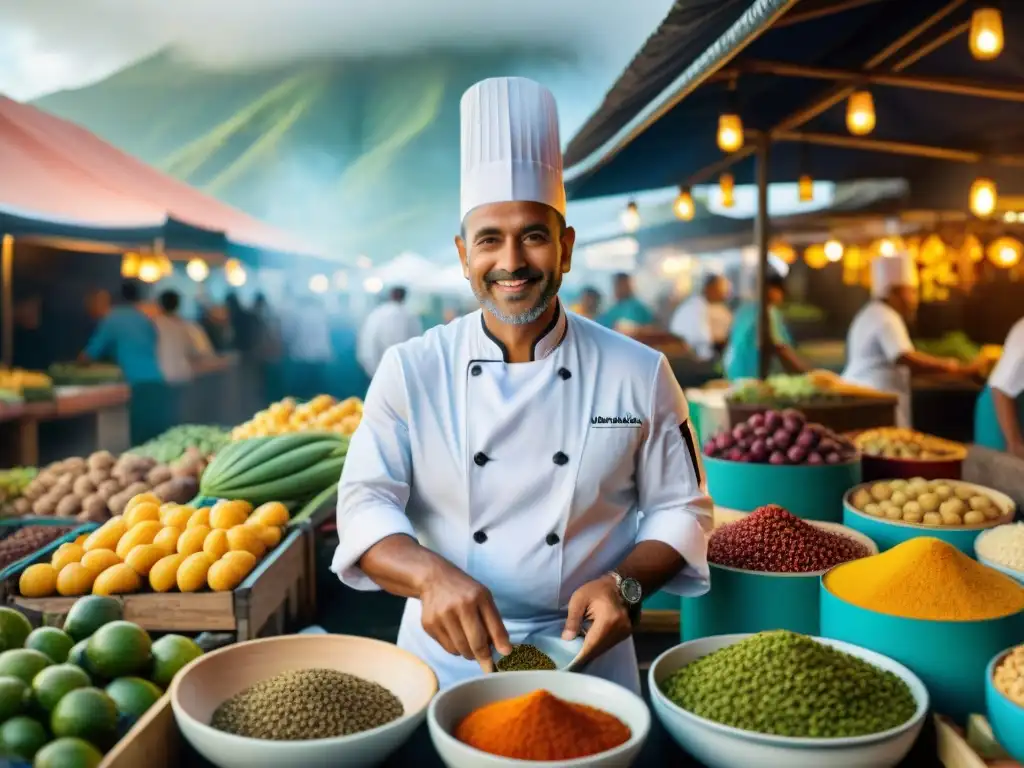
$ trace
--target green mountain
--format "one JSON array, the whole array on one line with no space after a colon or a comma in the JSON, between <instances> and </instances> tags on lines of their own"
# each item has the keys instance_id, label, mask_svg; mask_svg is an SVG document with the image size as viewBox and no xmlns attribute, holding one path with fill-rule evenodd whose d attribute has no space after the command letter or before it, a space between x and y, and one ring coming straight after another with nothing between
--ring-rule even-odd
<instances>
[{"instance_id":1,"label":"green mountain","mask_svg":"<svg viewBox=\"0 0 1024 768\"><path fill-rule=\"evenodd\" d=\"M242 70L209 70L166 51L139 62L92 86L45 96L35 105L85 126L123 150L266 221L288 228L347 257L363 252L380 261L408 249L430 254L446 247L457 228L459 172L459 99L466 88L481 78L504 75L543 76L552 72L572 73L574 64L557 52L503 51L482 53L420 52L398 57L311 60Z\"/></svg>"}]
</instances>

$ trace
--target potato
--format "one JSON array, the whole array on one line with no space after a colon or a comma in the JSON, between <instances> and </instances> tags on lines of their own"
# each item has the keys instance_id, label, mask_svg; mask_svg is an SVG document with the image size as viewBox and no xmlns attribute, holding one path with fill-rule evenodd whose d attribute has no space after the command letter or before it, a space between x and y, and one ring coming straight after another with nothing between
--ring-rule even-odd
<instances>
[{"instance_id":1,"label":"potato","mask_svg":"<svg viewBox=\"0 0 1024 768\"><path fill-rule=\"evenodd\" d=\"M110 475L107 470L93 469L86 475L95 487L97 488L109 479Z\"/></svg>"},{"instance_id":2,"label":"potato","mask_svg":"<svg viewBox=\"0 0 1024 768\"><path fill-rule=\"evenodd\" d=\"M122 490L120 484L114 480L108 480L97 487L96 494L107 501Z\"/></svg>"},{"instance_id":3,"label":"potato","mask_svg":"<svg viewBox=\"0 0 1024 768\"><path fill-rule=\"evenodd\" d=\"M130 484L125 488L124 492L129 494L128 498L129 500L133 497L140 494L145 493L151 490L151 486L145 482L140 480Z\"/></svg>"},{"instance_id":4,"label":"potato","mask_svg":"<svg viewBox=\"0 0 1024 768\"><path fill-rule=\"evenodd\" d=\"M89 456L87 460L87 464L91 470L103 470L108 472L114 465L116 461L115 457L108 451L98 451Z\"/></svg>"},{"instance_id":5,"label":"potato","mask_svg":"<svg viewBox=\"0 0 1024 768\"><path fill-rule=\"evenodd\" d=\"M34 515L45 517L53 515L56 507L56 504L50 499L45 497L33 502L32 511Z\"/></svg>"},{"instance_id":6,"label":"potato","mask_svg":"<svg viewBox=\"0 0 1024 768\"><path fill-rule=\"evenodd\" d=\"M72 457L65 460L64 465L66 471L84 471L87 464L87 459L80 457Z\"/></svg>"},{"instance_id":7,"label":"potato","mask_svg":"<svg viewBox=\"0 0 1024 768\"><path fill-rule=\"evenodd\" d=\"M157 465L148 472L145 477L145 481L152 487L156 487L172 479L172 474L170 468L164 465Z\"/></svg>"},{"instance_id":8,"label":"potato","mask_svg":"<svg viewBox=\"0 0 1024 768\"><path fill-rule=\"evenodd\" d=\"M133 495L126 490L124 490L108 498L107 507L111 515L120 515Z\"/></svg>"},{"instance_id":9,"label":"potato","mask_svg":"<svg viewBox=\"0 0 1024 768\"><path fill-rule=\"evenodd\" d=\"M56 514L60 517L71 517L77 514L81 509L82 498L74 493L63 498L56 506Z\"/></svg>"},{"instance_id":10,"label":"potato","mask_svg":"<svg viewBox=\"0 0 1024 768\"><path fill-rule=\"evenodd\" d=\"M88 476L84 475L77 478L74 482L72 488L74 493L84 499L87 496L95 492L96 488Z\"/></svg>"},{"instance_id":11,"label":"potato","mask_svg":"<svg viewBox=\"0 0 1024 768\"><path fill-rule=\"evenodd\" d=\"M198 481L193 477L180 477L168 481L154 488L153 492L165 502L172 502L183 504L194 498L198 490Z\"/></svg>"},{"instance_id":12,"label":"potato","mask_svg":"<svg viewBox=\"0 0 1024 768\"><path fill-rule=\"evenodd\" d=\"M50 491L57 490L66 495L71 492L76 478L65 473L65 475L61 475L57 481L51 489Z\"/></svg>"},{"instance_id":13,"label":"potato","mask_svg":"<svg viewBox=\"0 0 1024 768\"><path fill-rule=\"evenodd\" d=\"M14 500L13 507L15 514L19 516L23 516L32 513L32 501L25 497Z\"/></svg>"}]
</instances>

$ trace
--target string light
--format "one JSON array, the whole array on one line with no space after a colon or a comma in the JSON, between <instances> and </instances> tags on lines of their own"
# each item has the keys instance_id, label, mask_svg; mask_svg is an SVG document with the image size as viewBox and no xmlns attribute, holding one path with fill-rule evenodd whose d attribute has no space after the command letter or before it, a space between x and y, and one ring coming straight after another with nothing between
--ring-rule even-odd
<instances>
[{"instance_id":1,"label":"string light","mask_svg":"<svg viewBox=\"0 0 1024 768\"><path fill-rule=\"evenodd\" d=\"M982 261L984 257L984 249L979 239L974 234L969 234L965 237L961 251L966 254L970 262L974 263L978 263Z\"/></svg>"},{"instance_id":2,"label":"string light","mask_svg":"<svg viewBox=\"0 0 1024 768\"><path fill-rule=\"evenodd\" d=\"M859 90L852 93L849 97L847 104L846 122L849 132L854 135L861 136L868 135L874 130L876 123L876 116L871 92L866 90Z\"/></svg>"},{"instance_id":3,"label":"string light","mask_svg":"<svg viewBox=\"0 0 1024 768\"><path fill-rule=\"evenodd\" d=\"M330 284L329 278L324 274L314 274L309 281L309 290L314 293L319 294L325 293L329 290Z\"/></svg>"},{"instance_id":4,"label":"string light","mask_svg":"<svg viewBox=\"0 0 1024 768\"><path fill-rule=\"evenodd\" d=\"M247 275L245 270L241 263L236 259L228 259L225 263L224 267L225 277L226 281L233 287L241 287L247 282Z\"/></svg>"},{"instance_id":5,"label":"string light","mask_svg":"<svg viewBox=\"0 0 1024 768\"><path fill-rule=\"evenodd\" d=\"M782 241L776 241L770 245L769 252L773 254L783 262L790 265L796 262L797 256L795 249L787 243Z\"/></svg>"},{"instance_id":6,"label":"string light","mask_svg":"<svg viewBox=\"0 0 1024 768\"><path fill-rule=\"evenodd\" d=\"M837 263L843 258L844 248L841 242L835 239L830 239L823 246L824 252L827 260L832 263Z\"/></svg>"},{"instance_id":7,"label":"string light","mask_svg":"<svg viewBox=\"0 0 1024 768\"><path fill-rule=\"evenodd\" d=\"M990 179L984 177L975 179L971 186L969 196L969 205L972 213L980 217L987 217L994 212L997 202L997 191L995 183Z\"/></svg>"},{"instance_id":8,"label":"string light","mask_svg":"<svg viewBox=\"0 0 1024 768\"><path fill-rule=\"evenodd\" d=\"M206 261L201 258L193 258L186 264L186 273L190 279L196 282L202 282L209 276L209 267Z\"/></svg>"},{"instance_id":9,"label":"string light","mask_svg":"<svg viewBox=\"0 0 1024 768\"><path fill-rule=\"evenodd\" d=\"M121 266L121 277L128 279L139 277L139 272L141 264L141 258L139 254L134 252L128 252L123 255Z\"/></svg>"},{"instance_id":10,"label":"string light","mask_svg":"<svg viewBox=\"0 0 1024 768\"><path fill-rule=\"evenodd\" d=\"M693 219L695 215L695 207L691 192L688 188L682 188L675 200L673 206L673 210L676 217L684 221L689 221Z\"/></svg>"},{"instance_id":11,"label":"string light","mask_svg":"<svg viewBox=\"0 0 1024 768\"><path fill-rule=\"evenodd\" d=\"M725 173L720 176L719 185L721 196L721 205L725 208L732 208L735 203L734 191L735 183L733 175L729 173Z\"/></svg>"},{"instance_id":12,"label":"string light","mask_svg":"<svg viewBox=\"0 0 1024 768\"><path fill-rule=\"evenodd\" d=\"M808 247L804 252L804 261L811 269L820 269L826 266L829 262L823 246L819 244L815 244Z\"/></svg>"},{"instance_id":13,"label":"string light","mask_svg":"<svg viewBox=\"0 0 1024 768\"><path fill-rule=\"evenodd\" d=\"M138 278L145 283L154 283L160 280L162 273L161 265L157 259L150 257L146 257L140 262L138 273Z\"/></svg>"},{"instance_id":14,"label":"string light","mask_svg":"<svg viewBox=\"0 0 1024 768\"><path fill-rule=\"evenodd\" d=\"M888 237L881 239L878 244L878 253L880 256L888 258L896 256L900 249L900 245L896 239Z\"/></svg>"},{"instance_id":15,"label":"string light","mask_svg":"<svg viewBox=\"0 0 1024 768\"><path fill-rule=\"evenodd\" d=\"M631 233L638 230L641 222L639 210L635 201L630 201L622 213L621 218L622 225L626 231Z\"/></svg>"},{"instance_id":16,"label":"string light","mask_svg":"<svg viewBox=\"0 0 1024 768\"><path fill-rule=\"evenodd\" d=\"M364 280L363 285L364 290L368 293L375 294L380 293L383 288L383 283L379 278L371 277Z\"/></svg>"},{"instance_id":17,"label":"string light","mask_svg":"<svg viewBox=\"0 0 1024 768\"><path fill-rule=\"evenodd\" d=\"M989 6L975 8L972 14L969 37L969 45L971 53L976 60L992 60L999 56L1004 47L1004 35L1002 17L999 9Z\"/></svg>"},{"instance_id":18,"label":"string light","mask_svg":"<svg viewBox=\"0 0 1024 768\"><path fill-rule=\"evenodd\" d=\"M724 113L719 116L717 139L718 146L724 153L732 153L742 148L744 141L744 130L741 118L737 113Z\"/></svg>"},{"instance_id":19,"label":"string light","mask_svg":"<svg viewBox=\"0 0 1024 768\"><path fill-rule=\"evenodd\" d=\"M1002 268L1009 268L1018 264L1021 260L1024 245L1017 239L1003 236L989 243L987 254L989 261L996 266Z\"/></svg>"},{"instance_id":20,"label":"string light","mask_svg":"<svg viewBox=\"0 0 1024 768\"><path fill-rule=\"evenodd\" d=\"M798 180L798 200L801 202L811 202L814 198L814 182L812 177L808 174L801 174Z\"/></svg>"}]
</instances>

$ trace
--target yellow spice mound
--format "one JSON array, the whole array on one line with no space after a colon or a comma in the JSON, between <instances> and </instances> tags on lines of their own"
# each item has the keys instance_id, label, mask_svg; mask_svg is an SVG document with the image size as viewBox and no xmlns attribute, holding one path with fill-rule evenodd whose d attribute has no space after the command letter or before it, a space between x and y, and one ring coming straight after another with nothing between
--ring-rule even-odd
<instances>
[{"instance_id":1,"label":"yellow spice mound","mask_svg":"<svg viewBox=\"0 0 1024 768\"><path fill-rule=\"evenodd\" d=\"M834 595L854 605L881 613L916 619L955 621L983 620L1004 617L1024 610L1024 587L1007 576L978 563L948 543L933 537L919 537L907 541L881 554L848 562L833 569L825 578L825 586Z\"/></svg>"}]
</instances>

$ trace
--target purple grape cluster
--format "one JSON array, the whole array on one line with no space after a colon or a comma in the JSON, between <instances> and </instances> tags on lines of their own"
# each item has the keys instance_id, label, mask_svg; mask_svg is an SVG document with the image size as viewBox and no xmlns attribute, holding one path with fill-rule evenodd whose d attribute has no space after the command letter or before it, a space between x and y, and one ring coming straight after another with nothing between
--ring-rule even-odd
<instances>
[{"instance_id":1,"label":"purple grape cluster","mask_svg":"<svg viewBox=\"0 0 1024 768\"><path fill-rule=\"evenodd\" d=\"M709 439L704 446L705 456L731 461L780 465L813 465L846 463L857 458L857 451L852 441L819 424L807 422L803 414L793 408L780 411L770 410L753 415L744 422Z\"/></svg>"}]
</instances>

